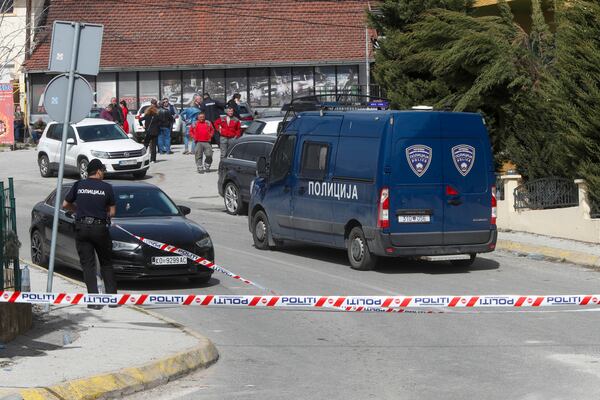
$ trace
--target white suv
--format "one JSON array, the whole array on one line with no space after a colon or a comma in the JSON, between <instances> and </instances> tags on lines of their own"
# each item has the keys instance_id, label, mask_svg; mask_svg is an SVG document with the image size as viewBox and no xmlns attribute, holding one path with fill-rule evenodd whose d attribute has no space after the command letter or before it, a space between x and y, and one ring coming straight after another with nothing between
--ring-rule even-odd
<instances>
[{"instance_id":1,"label":"white suv","mask_svg":"<svg viewBox=\"0 0 600 400\"><path fill-rule=\"evenodd\" d=\"M109 174L119 174L130 173L136 178L144 177L149 167L149 155L145 147L131 139L129 135L125 134L122 129L112 122L101 119L87 118L76 124L71 124L68 133L65 163L65 172L75 172L84 180L87 176L87 167L89 160L96 158L101 160ZM54 172L58 170L60 158L61 141L63 124L52 122L47 125L37 147L38 153L38 163L41 175L45 177L53 176Z\"/></svg>"},{"instance_id":2,"label":"white suv","mask_svg":"<svg viewBox=\"0 0 600 400\"><path fill-rule=\"evenodd\" d=\"M134 116L135 120L133 123L133 131L136 140L142 142L144 137L145 131L144 127L139 123L139 119L143 116L146 110L150 106L151 102L144 102L140 107L137 114ZM172 132L171 139L173 143L183 143L183 136L185 133L185 126L182 122L182 120L177 112L174 116L174 121L172 127Z\"/></svg>"}]
</instances>

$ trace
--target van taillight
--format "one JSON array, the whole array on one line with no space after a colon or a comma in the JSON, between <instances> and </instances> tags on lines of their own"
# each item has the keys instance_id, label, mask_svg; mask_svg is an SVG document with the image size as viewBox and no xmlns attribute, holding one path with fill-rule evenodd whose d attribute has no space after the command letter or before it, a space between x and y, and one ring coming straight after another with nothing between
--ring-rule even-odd
<instances>
[{"instance_id":1,"label":"van taillight","mask_svg":"<svg viewBox=\"0 0 600 400\"><path fill-rule=\"evenodd\" d=\"M385 187L381 189L380 194L378 212L378 220L377 224L378 228L389 228L390 224L389 219L389 189Z\"/></svg>"},{"instance_id":2,"label":"van taillight","mask_svg":"<svg viewBox=\"0 0 600 400\"><path fill-rule=\"evenodd\" d=\"M491 187L491 217L490 221L492 225L496 225L497 215L497 204L496 191L496 187L495 185Z\"/></svg>"}]
</instances>

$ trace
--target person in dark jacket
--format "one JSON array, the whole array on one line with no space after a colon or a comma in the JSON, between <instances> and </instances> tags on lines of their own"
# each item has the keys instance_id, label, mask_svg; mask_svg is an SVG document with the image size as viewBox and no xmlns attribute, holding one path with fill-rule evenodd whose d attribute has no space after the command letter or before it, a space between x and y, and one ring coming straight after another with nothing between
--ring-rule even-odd
<instances>
[{"instance_id":1,"label":"person in dark jacket","mask_svg":"<svg viewBox=\"0 0 600 400\"><path fill-rule=\"evenodd\" d=\"M240 110L241 94L239 93L234 93L233 97L228 101L227 106L233 109L234 116L239 119L241 118L240 114Z\"/></svg>"},{"instance_id":2,"label":"person in dark jacket","mask_svg":"<svg viewBox=\"0 0 600 400\"><path fill-rule=\"evenodd\" d=\"M122 127L123 127L124 116L123 115L121 108L118 103L116 97L112 97L111 100L112 109L111 112L113 117L113 121Z\"/></svg>"},{"instance_id":3,"label":"person in dark jacket","mask_svg":"<svg viewBox=\"0 0 600 400\"><path fill-rule=\"evenodd\" d=\"M159 133L158 110L156 106L152 105L147 108L143 117L138 120L140 125L144 126L145 130L144 145L150 150L151 154L151 162L156 162L156 154L157 140Z\"/></svg>"},{"instance_id":4,"label":"person in dark jacket","mask_svg":"<svg viewBox=\"0 0 600 400\"><path fill-rule=\"evenodd\" d=\"M172 126L174 122L174 118L170 111L168 107L168 103L162 103L162 105L158 111L158 119L159 129L158 142L159 152L162 154L173 154L170 148L171 136L171 132Z\"/></svg>"},{"instance_id":5,"label":"person in dark jacket","mask_svg":"<svg viewBox=\"0 0 600 400\"><path fill-rule=\"evenodd\" d=\"M225 104L219 100L215 100L211 98L209 93L203 93L203 101L201 106L201 110L205 115L207 120L211 122L214 126L215 121L219 119L224 112ZM215 128L215 136L213 137L216 143L219 144L219 133Z\"/></svg>"},{"instance_id":6,"label":"person in dark jacket","mask_svg":"<svg viewBox=\"0 0 600 400\"><path fill-rule=\"evenodd\" d=\"M104 119L108 121L114 121L113 115L112 110L113 112L113 106L114 105L110 104L108 106L101 110L100 114L100 118Z\"/></svg>"}]
</instances>

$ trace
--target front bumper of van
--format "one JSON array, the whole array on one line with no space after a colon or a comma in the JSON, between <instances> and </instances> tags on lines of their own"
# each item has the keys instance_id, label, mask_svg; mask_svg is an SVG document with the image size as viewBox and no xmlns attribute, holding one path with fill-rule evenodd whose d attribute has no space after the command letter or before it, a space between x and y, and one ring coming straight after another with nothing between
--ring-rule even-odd
<instances>
[{"instance_id":1,"label":"front bumper of van","mask_svg":"<svg viewBox=\"0 0 600 400\"><path fill-rule=\"evenodd\" d=\"M380 256L393 257L416 256L429 256L446 255L469 254L491 252L495 250L497 238L497 229L490 229L488 242L476 244L463 244L416 246L396 246L392 244L392 239L391 234L387 234L378 229L366 229L365 234L371 253Z\"/></svg>"}]
</instances>

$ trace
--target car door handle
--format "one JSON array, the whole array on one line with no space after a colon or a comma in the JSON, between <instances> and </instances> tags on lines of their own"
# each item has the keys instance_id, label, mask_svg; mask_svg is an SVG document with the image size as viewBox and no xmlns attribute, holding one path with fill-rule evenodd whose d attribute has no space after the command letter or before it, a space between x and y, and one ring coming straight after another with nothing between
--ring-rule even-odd
<instances>
[{"instance_id":1,"label":"car door handle","mask_svg":"<svg viewBox=\"0 0 600 400\"><path fill-rule=\"evenodd\" d=\"M447 204L455 206L461 205L464 202L459 198L461 197L453 197L447 200Z\"/></svg>"}]
</instances>

